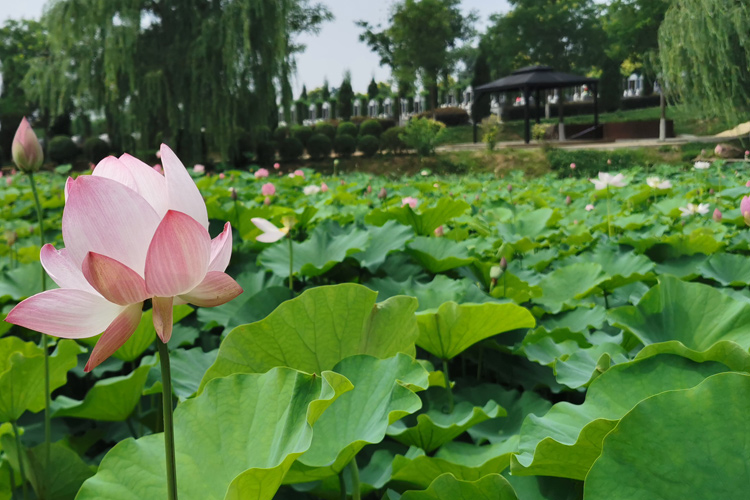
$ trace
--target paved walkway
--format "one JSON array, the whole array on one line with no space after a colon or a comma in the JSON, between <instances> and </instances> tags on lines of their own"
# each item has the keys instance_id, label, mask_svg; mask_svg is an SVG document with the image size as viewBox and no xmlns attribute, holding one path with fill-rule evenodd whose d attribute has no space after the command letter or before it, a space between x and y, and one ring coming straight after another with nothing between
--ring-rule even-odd
<instances>
[{"instance_id":1,"label":"paved walkway","mask_svg":"<svg viewBox=\"0 0 750 500\"><path fill-rule=\"evenodd\" d=\"M562 142L552 141L548 143L552 147L572 149L612 150L626 148L658 147L666 145L680 145L692 142L716 143L726 141L726 137L683 135L661 141L657 139L635 139L611 141L566 141ZM439 147L437 151L472 151L485 150L486 146L483 142L473 143L456 144ZM511 148L539 148L544 146L540 143L534 142L527 144L522 141L507 141L497 143L496 149Z\"/></svg>"}]
</instances>

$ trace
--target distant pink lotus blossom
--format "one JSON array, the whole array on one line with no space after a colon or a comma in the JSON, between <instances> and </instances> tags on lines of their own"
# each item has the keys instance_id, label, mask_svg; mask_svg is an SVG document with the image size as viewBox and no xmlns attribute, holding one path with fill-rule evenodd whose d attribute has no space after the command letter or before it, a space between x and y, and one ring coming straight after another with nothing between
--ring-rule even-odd
<instances>
[{"instance_id":1,"label":"distant pink lotus blossom","mask_svg":"<svg viewBox=\"0 0 750 500\"><path fill-rule=\"evenodd\" d=\"M715 155L721 155L723 152L723 148L721 144L717 144L714 150Z\"/></svg>"},{"instance_id":2,"label":"distant pink lotus blossom","mask_svg":"<svg viewBox=\"0 0 750 500\"><path fill-rule=\"evenodd\" d=\"M298 169L293 172L295 176L299 176L300 177L305 178L305 174L303 170Z\"/></svg>"},{"instance_id":3,"label":"distant pink lotus blossom","mask_svg":"<svg viewBox=\"0 0 750 500\"><path fill-rule=\"evenodd\" d=\"M257 179L262 178L266 178L270 175L268 170L264 168L260 168L254 173L254 177Z\"/></svg>"},{"instance_id":4,"label":"distant pink lotus blossom","mask_svg":"<svg viewBox=\"0 0 750 500\"><path fill-rule=\"evenodd\" d=\"M595 206L592 204L587 204L585 207L586 211L590 211L594 210Z\"/></svg>"},{"instance_id":5,"label":"distant pink lotus blossom","mask_svg":"<svg viewBox=\"0 0 750 500\"><path fill-rule=\"evenodd\" d=\"M418 201L416 198L412 197L406 197L402 199L402 206L404 206L408 205L412 209L416 209L417 205L418 205Z\"/></svg>"},{"instance_id":6,"label":"distant pink lotus blossom","mask_svg":"<svg viewBox=\"0 0 750 500\"><path fill-rule=\"evenodd\" d=\"M201 164L196 164L195 166L194 164L193 171L196 173L204 173L205 171L205 166Z\"/></svg>"},{"instance_id":7,"label":"distant pink lotus blossom","mask_svg":"<svg viewBox=\"0 0 750 500\"><path fill-rule=\"evenodd\" d=\"M740 206L740 211L746 223L746 224L750 226L750 197L746 196L742 198Z\"/></svg>"},{"instance_id":8,"label":"distant pink lotus blossom","mask_svg":"<svg viewBox=\"0 0 750 500\"><path fill-rule=\"evenodd\" d=\"M721 211L717 208L715 208L712 217L714 221L719 222L722 220L723 215Z\"/></svg>"},{"instance_id":9,"label":"distant pink lotus blossom","mask_svg":"<svg viewBox=\"0 0 750 500\"><path fill-rule=\"evenodd\" d=\"M435 236L438 237L442 237L444 234L444 229L442 225L440 226L438 226L434 231Z\"/></svg>"},{"instance_id":10,"label":"distant pink lotus blossom","mask_svg":"<svg viewBox=\"0 0 750 500\"><path fill-rule=\"evenodd\" d=\"M750 180L748 181L747 181L745 185L746 187L750 187Z\"/></svg>"},{"instance_id":11,"label":"distant pink lotus blossom","mask_svg":"<svg viewBox=\"0 0 750 500\"><path fill-rule=\"evenodd\" d=\"M279 170L281 166L280 165L278 162L276 163L274 163L273 167L275 170Z\"/></svg>"},{"instance_id":12,"label":"distant pink lotus blossom","mask_svg":"<svg viewBox=\"0 0 750 500\"><path fill-rule=\"evenodd\" d=\"M6 177L6 185L8 186L12 185L13 180L12 176L10 177Z\"/></svg>"},{"instance_id":13,"label":"distant pink lotus blossom","mask_svg":"<svg viewBox=\"0 0 750 500\"><path fill-rule=\"evenodd\" d=\"M225 175L222 171L222 173L219 173L218 178L219 176L219 179L223 180L225 179Z\"/></svg>"},{"instance_id":14,"label":"distant pink lotus blossom","mask_svg":"<svg viewBox=\"0 0 750 500\"><path fill-rule=\"evenodd\" d=\"M261 191L262 195L265 196L271 196L275 195L276 191L275 185L272 183L267 183L262 186Z\"/></svg>"},{"instance_id":15,"label":"distant pink lotus blossom","mask_svg":"<svg viewBox=\"0 0 750 500\"><path fill-rule=\"evenodd\" d=\"M373 193L372 192L372 186L370 185L368 185L366 189L366 193L369 194Z\"/></svg>"},{"instance_id":16,"label":"distant pink lotus blossom","mask_svg":"<svg viewBox=\"0 0 750 500\"><path fill-rule=\"evenodd\" d=\"M612 160L610 159L607 160L607 165L610 166L612 165Z\"/></svg>"},{"instance_id":17,"label":"distant pink lotus blossom","mask_svg":"<svg viewBox=\"0 0 750 500\"><path fill-rule=\"evenodd\" d=\"M575 163L571 163L570 165L570 169L573 170L577 169L576 168L576 164Z\"/></svg>"},{"instance_id":18,"label":"distant pink lotus blossom","mask_svg":"<svg viewBox=\"0 0 750 500\"><path fill-rule=\"evenodd\" d=\"M324 193L329 191L329 189L326 183L322 183L320 189L320 191Z\"/></svg>"},{"instance_id":19,"label":"distant pink lotus blossom","mask_svg":"<svg viewBox=\"0 0 750 500\"><path fill-rule=\"evenodd\" d=\"M565 203L566 205L570 205L572 201L571 197L568 194L565 199Z\"/></svg>"}]
</instances>

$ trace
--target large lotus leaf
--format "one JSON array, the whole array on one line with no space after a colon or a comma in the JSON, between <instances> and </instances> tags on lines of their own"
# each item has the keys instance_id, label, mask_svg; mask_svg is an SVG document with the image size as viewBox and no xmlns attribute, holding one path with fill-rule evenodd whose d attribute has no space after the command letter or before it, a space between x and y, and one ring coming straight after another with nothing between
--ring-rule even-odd
<instances>
[{"instance_id":1,"label":"large lotus leaf","mask_svg":"<svg viewBox=\"0 0 750 500\"><path fill-rule=\"evenodd\" d=\"M539 284L543 291L543 295L532 300L543 306L553 314L560 312L565 306L572 306L576 303L576 299L582 298L590 293L601 283L606 280L607 276L600 265L592 262L578 263L560 268L545 276Z\"/></svg>"},{"instance_id":2,"label":"large lotus leaf","mask_svg":"<svg viewBox=\"0 0 750 500\"><path fill-rule=\"evenodd\" d=\"M745 500L748 496L750 450L746 445L750 439L750 421L747 417L750 409L750 375L736 373L725 373L712 376L692 389L666 392L644 400L623 417L604 441L602 452L585 479L584 500L681 500L689 498L712 498L726 500Z\"/></svg>"},{"instance_id":3,"label":"large lotus leaf","mask_svg":"<svg viewBox=\"0 0 750 500\"><path fill-rule=\"evenodd\" d=\"M543 475L569 478L582 480L600 453L602 440L623 416L642 400L660 392L693 387L709 376L727 370L722 364L711 362L697 363L675 355L662 355L616 365L605 372L590 384L584 404L574 405L566 402L556 403L544 417L528 416L521 429L520 454L513 457L511 467L513 475Z\"/></svg>"},{"instance_id":4,"label":"large lotus leaf","mask_svg":"<svg viewBox=\"0 0 750 500\"><path fill-rule=\"evenodd\" d=\"M477 446L460 442L448 442L433 456L421 455L411 458L399 455L394 458L392 480L416 488L426 488L439 476L446 473L450 473L457 479L467 481L475 481L489 474L500 473L509 466L511 454L517 451L518 440L517 436L505 442L493 445Z\"/></svg>"},{"instance_id":5,"label":"large lotus leaf","mask_svg":"<svg viewBox=\"0 0 750 500\"><path fill-rule=\"evenodd\" d=\"M368 232L370 236L370 240L366 250L360 253L352 255L352 258L358 261L361 267L368 269L371 272L375 272L385 261L389 253L402 250L407 242L414 237L413 231L409 228L399 224L395 221L388 221L381 227L369 227Z\"/></svg>"},{"instance_id":6,"label":"large lotus leaf","mask_svg":"<svg viewBox=\"0 0 750 500\"><path fill-rule=\"evenodd\" d=\"M391 278L375 278L364 284L379 293L379 297L386 298L398 295L407 295L417 298L419 302L419 311L431 309L436 309L445 302L452 301L459 303L476 303L495 302L495 299L478 288L476 283L467 278L455 280L443 275L436 275L431 282L422 283L411 277L404 281L397 281Z\"/></svg>"},{"instance_id":7,"label":"large lotus leaf","mask_svg":"<svg viewBox=\"0 0 750 500\"><path fill-rule=\"evenodd\" d=\"M532 285L507 270L498 280L497 284L493 289L491 295L498 298L506 298L511 300L518 304L526 303L533 298L542 296L542 288Z\"/></svg>"},{"instance_id":8,"label":"large lotus leaf","mask_svg":"<svg viewBox=\"0 0 750 500\"><path fill-rule=\"evenodd\" d=\"M663 253L667 257L678 257L682 255L693 255L699 253L710 255L717 252L727 244L720 239L716 239L714 231L706 227L693 230L690 234L673 234L662 239L659 246L666 246Z\"/></svg>"},{"instance_id":9,"label":"large lotus leaf","mask_svg":"<svg viewBox=\"0 0 750 500\"><path fill-rule=\"evenodd\" d=\"M499 416L506 415L506 411L491 400L481 406L477 406L465 401L457 402L449 414L445 410L449 405L446 390L439 388L434 388L424 392L423 397L426 401L425 410L417 415L411 415L390 425L388 429L388 435L404 444L421 448L429 453L458 436L474 425Z\"/></svg>"},{"instance_id":10,"label":"large lotus leaf","mask_svg":"<svg viewBox=\"0 0 750 500\"><path fill-rule=\"evenodd\" d=\"M436 206L428 208L419 208L420 213L415 212L407 205L399 207L393 207L386 210L375 209L364 218L366 223L381 226L391 219L407 226L411 226L418 235L431 236L435 229L452 219L461 215L469 208L469 204L462 200L454 200L446 197L438 200Z\"/></svg>"},{"instance_id":11,"label":"large lotus leaf","mask_svg":"<svg viewBox=\"0 0 750 500\"><path fill-rule=\"evenodd\" d=\"M509 482L516 492L517 495L520 500L581 500L583 492L583 482L564 478L545 476L518 476L510 474L510 469L506 469L502 474Z\"/></svg>"},{"instance_id":12,"label":"large lotus leaf","mask_svg":"<svg viewBox=\"0 0 750 500\"><path fill-rule=\"evenodd\" d=\"M573 261L583 263L590 262L599 264L608 278L600 285L608 290L613 290L628 283L641 280L646 275L653 271L655 264L646 256L637 254L629 250L611 246L600 245L592 252L578 255Z\"/></svg>"},{"instance_id":13,"label":"large lotus leaf","mask_svg":"<svg viewBox=\"0 0 750 500\"><path fill-rule=\"evenodd\" d=\"M52 443L49 448L49 461L47 466L46 457L46 446L42 444L26 450L22 457L27 478L38 498L48 500L69 500L73 499L84 481L94 474L92 468L84 462L76 452L59 443ZM3 439L5 450L12 457L17 457L17 450L15 441L6 435ZM0 489L0 499L2 494Z\"/></svg>"},{"instance_id":14,"label":"large lotus leaf","mask_svg":"<svg viewBox=\"0 0 750 500\"><path fill-rule=\"evenodd\" d=\"M608 369L612 364L625 362L629 359L625 350L619 343L605 342L573 353L568 356L558 359L554 362L553 367L558 382L572 389L576 389L587 385L595 378Z\"/></svg>"},{"instance_id":15,"label":"large lotus leaf","mask_svg":"<svg viewBox=\"0 0 750 500\"><path fill-rule=\"evenodd\" d=\"M372 492L381 489L391 480L392 464L395 455L390 449L377 449L366 466L359 465L359 480L360 492L363 498ZM337 500L341 498L341 491L340 476L330 476L322 480L312 483L304 483L292 485L290 489L295 492L293 496L276 496L273 500L313 500L326 499ZM351 475L344 469L343 476L347 493L351 496L352 490ZM308 492L309 496L301 497L300 491ZM297 465L296 461L293 468Z\"/></svg>"},{"instance_id":16,"label":"large lotus leaf","mask_svg":"<svg viewBox=\"0 0 750 500\"><path fill-rule=\"evenodd\" d=\"M4 301L11 299L15 301L19 301L43 291L41 285L41 272L38 261L27 264L22 264L14 269L0 273L0 298ZM47 279L48 288L57 288L55 284L49 279ZM39 247L36 247L36 255L38 260L39 251Z\"/></svg>"},{"instance_id":17,"label":"large lotus leaf","mask_svg":"<svg viewBox=\"0 0 750 500\"><path fill-rule=\"evenodd\" d=\"M309 448L312 438L312 426L328 406L341 394L353 387L344 376L325 371L321 376L305 374L288 368L276 368L264 374L242 374L211 381L200 396L180 404L175 411L175 439L179 497L184 500L271 500L292 462ZM102 461L97 474L86 482L77 496L77 500L133 500L166 498L166 490L163 434L153 434L137 440L129 439L122 441L109 451Z\"/></svg>"},{"instance_id":18,"label":"large lotus leaf","mask_svg":"<svg viewBox=\"0 0 750 500\"><path fill-rule=\"evenodd\" d=\"M16 421L25 411L38 412L44 408L45 402L44 377L44 355L42 349L30 342L23 342L19 337L7 337L0 339L0 421ZM68 372L77 365L77 356L86 351L73 340L60 340L53 354L49 357L50 387L52 391L66 384Z\"/></svg>"},{"instance_id":19,"label":"large lotus leaf","mask_svg":"<svg viewBox=\"0 0 750 500\"><path fill-rule=\"evenodd\" d=\"M60 396L52 403L53 417L72 417L103 421L122 421L127 419L132 413L140 399L152 364L143 363L137 369L125 376L119 376L98 380L86 395L83 401L75 400L65 396Z\"/></svg>"},{"instance_id":20,"label":"large lotus leaf","mask_svg":"<svg viewBox=\"0 0 750 500\"><path fill-rule=\"evenodd\" d=\"M309 238L301 243L293 242L293 248L292 261L294 274L300 274L310 277L320 276L351 255L362 251L367 248L369 237L368 232L353 225L344 230L333 224L321 224L315 228ZM259 256L259 264L271 270L276 276L285 277L289 275L289 264L290 258L289 247L285 240L266 248Z\"/></svg>"},{"instance_id":21,"label":"large lotus leaf","mask_svg":"<svg viewBox=\"0 0 750 500\"><path fill-rule=\"evenodd\" d=\"M153 323L152 315L153 309L143 312L139 325L134 332L129 338L114 354L115 357L124 361L133 361L139 358L153 343L156 338L156 332ZM193 308L187 305L180 305L173 308L173 323L177 323L184 318L193 312ZM98 339L100 337L95 337L90 340Z\"/></svg>"},{"instance_id":22,"label":"large lotus leaf","mask_svg":"<svg viewBox=\"0 0 750 500\"><path fill-rule=\"evenodd\" d=\"M498 226L499 232L505 242L506 241L514 243L524 238L528 238L529 240L533 240L540 236L545 232L554 212L551 208L541 208L534 211L526 212L516 216L512 222L507 224L502 224Z\"/></svg>"},{"instance_id":23,"label":"large lotus leaf","mask_svg":"<svg viewBox=\"0 0 750 500\"><path fill-rule=\"evenodd\" d=\"M414 239L408 246L410 252L418 262L419 262L429 271L436 274L443 272L459 267L471 264L474 260L469 255L468 249L464 244L455 242L447 238L442 238L419 236Z\"/></svg>"},{"instance_id":24,"label":"large lotus leaf","mask_svg":"<svg viewBox=\"0 0 750 500\"><path fill-rule=\"evenodd\" d=\"M582 332L586 331L590 328L598 329L602 328L606 319L606 309L601 306L595 306L591 308L585 307L580 307L573 310L565 312L553 317L546 317L539 322L539 326L551 331L558 329L568 329L573 332Z\"/></svg>"},{"instance_id":25,"label":"large lotus leaf","mask_svg":"<svg viewBox=\"0 0 750 500\"><path fill-rule=\"evenodd\" d=\"M656 265L656 271L658 275L669 274L689 282L699 276L699 270L703 264L709 257L702 254L695 254L688 256L682 256L665 260Z\"/></svg>"},{"instance_id":26,"label":"large lotus leaf","mask_svg":"<svg viewBox=\"0 0 750 500\"><path fill-rule=\"evenodd\" d=\"M201 380L208 369L215 361L218 354L218 349L205 353L201 347L190 349L175 349L170 354L172 389L175 395L181 402L193 396L199 389ZM161 372L160 365L155 363L149 374L147 383L150 387L143 394L158 394L162 393Z\"/></svg>"},{"instance_id":27,"label":"large lotus leaf","mask_svg":"<svg viewBox=\"0 0 750 500\"><path fill-rule=\"evenodd\" d=\"M421 400L413 391L428 388L428 373L415 359L402 353L394 357L383 360L363 355L348 357L334 367L334 371L348 378L354 386L353 390L338 398L316 423L313 429L313 440L309 450L299 458L285 478L284 483L306 482L340 473L356 454L367 444L380 442L384 439L388 425L420 409L422 405Z\"/></svg>"},{"instance_id":28,"label":"large lotus leaf","mask_svg":"<svg viewBox=\"0 0 750 500\"><path fill-rule=\"evenodd\" d=\"M476 481L462 481L447 473L439 477L425 491L407 491L402 495L401 500L516 500L517 497L513 488L504 477L498 474L490 474Z\"/></svg>"},{"instance_id":29,"label":"large lotus leaf","mask_svg":"<svg viewBox=\"0 0 750 500\"><path fill-rule=\"evenodd\" d=\"M750 259L743 255L739 255L723 253L717 253L712 256L701 264L698 270L703 277L715 280L725 286L745 286L750 284Z\"/></svg>"},{"instance_id":30,"label":"large lotus leaf","mask_svg":"<svg viewBox=\"0 0 750 500\"><path fill-rule=\"evenodd\" d=\"M697 361L710 360L720 361L735 370L750 371L750 355L747 351L750 346L750 303L736 300L710 286L685 282L669 276L663 276L658 284L646 293L637 306L620 307L609 311L609 319L612 324L631 332L646 346L639 354L639 358L662 352L671 352L689 357Z\"/></svg>"},{"instance_id":31,"label":"large lotus leaf","mask_svg":"<svg viewBox=\"0 0 750 500\"><path fill-rule=\"evenodd\" d=\"M436 310L425 311L418 314L419 336L416 344L442 360L448 360L456 356L474 344L491 336L517 329L530 328L535 325L535 321L529 310L514 304L457 304L453 302L446 302Z\"/></svg>"},{"instance_id":32,"label":"large lotus leaf","mask_svg":"<svg viewBox=\"0 0 750 500\"><path fill-rule=\"evenodd\" d=\"M312 374L331 369L344 358L358 354L367 354L380 358L390 357L399 352L414 354L414 345L418 332L414 313L417 307L417 299L398 295L376 305L377 293L363 286L354 284L341 284L310 289L294 299L284 303L262 321L236 328L224 340L220 346L217 360L207 372L201 384L201 388L211 379L235 373L262 373L276 366L289 366Z\"/></svg>"}]
</instances>

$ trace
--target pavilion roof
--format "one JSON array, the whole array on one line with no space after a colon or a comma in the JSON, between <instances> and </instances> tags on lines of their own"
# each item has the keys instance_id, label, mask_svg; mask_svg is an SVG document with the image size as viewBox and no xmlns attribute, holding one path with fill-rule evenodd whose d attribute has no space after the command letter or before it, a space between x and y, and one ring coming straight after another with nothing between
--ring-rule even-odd
<instances>
[{"instance_id":1,"label":"pavilion roof","mask_svg":"<svg viewBox=\"0 0 750 500\"><path fill-rule=\"evenodd\" d=\"M531 91L570 87L588 84L596 83L598 79L554 71L550 66L528 66L515 71L510 75L490 83L482 85L476 88L474 92L481 93L493 93L527 89Z\"/></svg>"}]
</instances>

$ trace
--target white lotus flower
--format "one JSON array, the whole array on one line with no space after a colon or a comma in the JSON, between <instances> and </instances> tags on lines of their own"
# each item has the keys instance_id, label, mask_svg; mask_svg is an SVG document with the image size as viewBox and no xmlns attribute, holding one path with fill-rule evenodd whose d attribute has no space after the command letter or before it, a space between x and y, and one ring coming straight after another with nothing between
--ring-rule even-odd
<instances>
[{"instance_id":1,"label":"white lotus flower","mask_svg":"<svg viewBox=\"0 0 750 500\"><path fill-rule=\"evenodd\" d=\"M686 217L697 214L704 215L708 213L709 209L709 204L703 204L703 203L696 205L689 202L686 207L679 207L682 217Z\"/></svg>"},{"instance_id":2,"label":"white lotus flower","mask_svg":"<svg viewBox=\"0 0 750 500\"><path fill-rule=\"evenodd\" d=\"M702 161L697 161L699 162L695 162L694 167L695 169L702 170L708 169L711 165L711 163L710 162Z\"/></svg>"},{"instance_id":3,"label":"white lotus flower","mask_svg":"<svg viewBox=\"0 0 750 500\"><path fill-rule=\"evenodd\" d=\"M662 180L658 177L649 177L646 182L648 186L654 189L664 190L669 189L673 186L669 180Z\"/></svg>"},{"instance_id":4,"label":"white lotus flower","mask_svg":"<svg viewBox=\"0 0 750 500\"><path fill-rule=\"evenodd\" d=\"M280 229L266 219L260 218L251 218L251 222L264 233L256 237L256 240L265 243L273 243L285 237L289 231L289 227L285 226Z\"/></svg>"},{"instance_id":5,"label":"white lotus flower","mask_svg":"<svg viewBox=\"0 0 750 500\"><path fill-rule=\"evenodd\" d=\"M314 185L310 185L303 188L303 193L308 196L318 194L321 190L320 186Z\"/></svg>"},{"instance_id":6,"label":"white lotus flower","mask_svg":"<svg viewBox=\"0 0 750 500\"><path fill-rule=\"evenodd\" d=\"M598 179L589 179L594 185L596 191L605 189L609 186L616 187L623 187L627 185L623 174L612 175L608 173L604 172L599 172Z\"/></svg>"}]
</instances>

